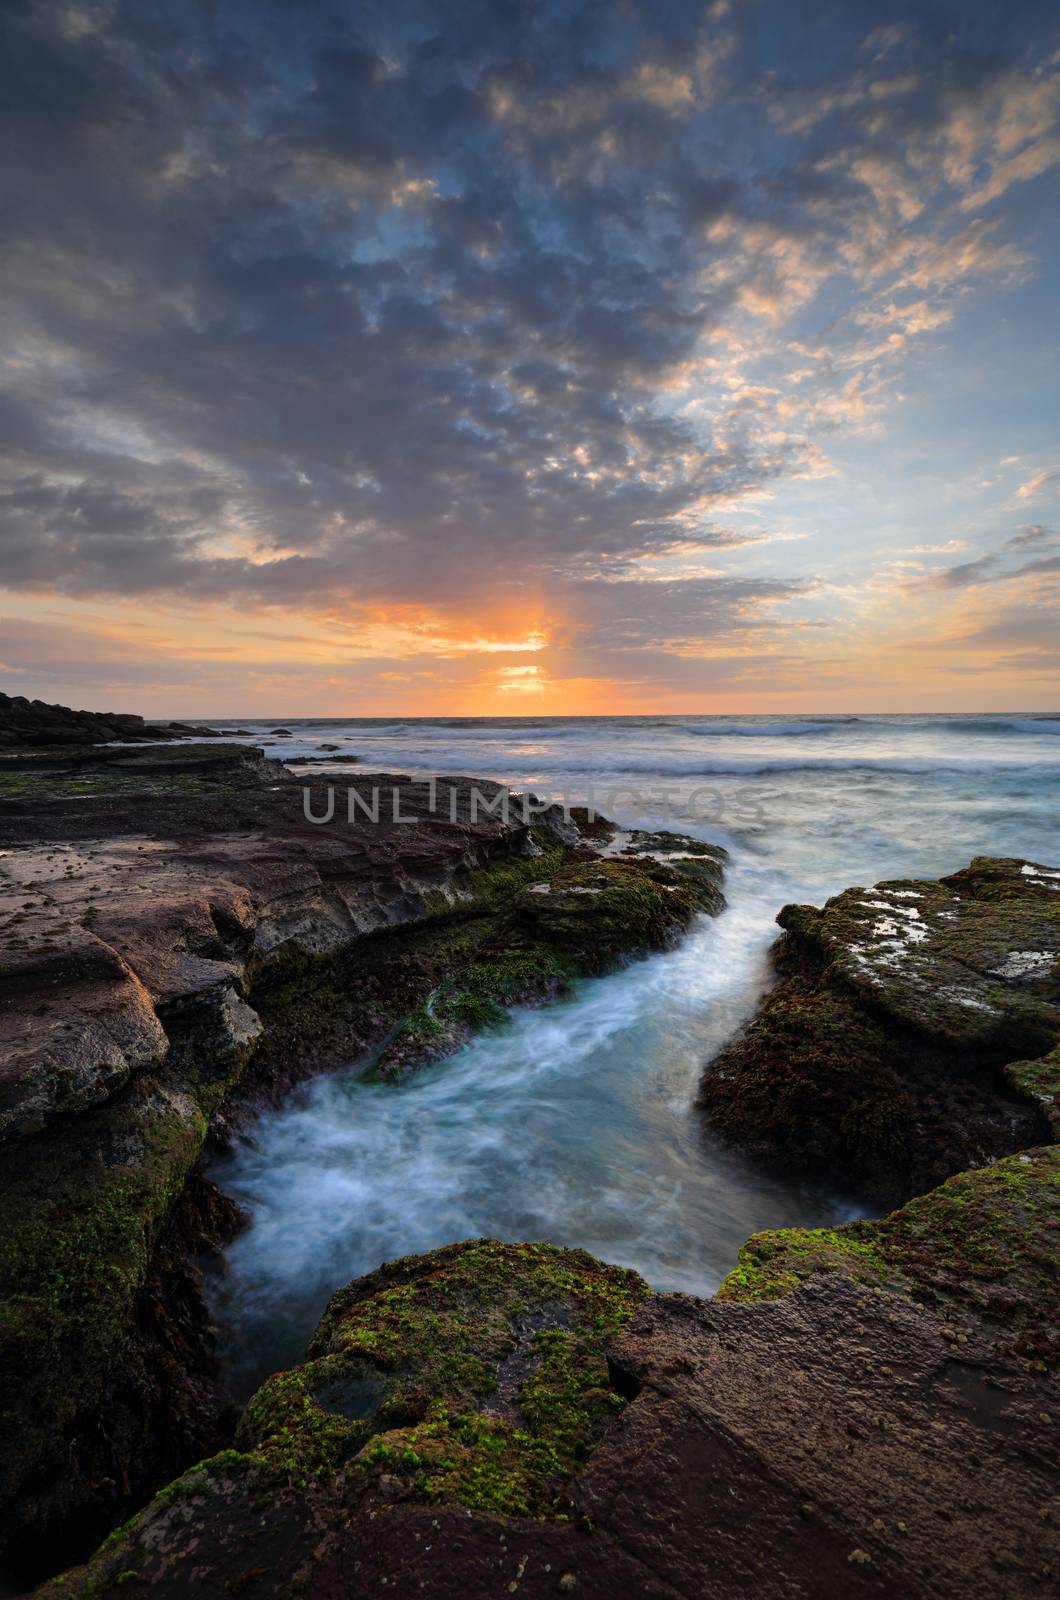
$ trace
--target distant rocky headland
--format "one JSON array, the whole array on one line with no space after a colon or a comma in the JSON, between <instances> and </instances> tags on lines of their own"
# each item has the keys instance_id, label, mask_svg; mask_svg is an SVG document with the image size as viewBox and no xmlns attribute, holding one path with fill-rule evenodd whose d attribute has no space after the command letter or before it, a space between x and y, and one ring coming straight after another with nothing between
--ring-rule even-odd
<instances>
[{"instance_id":1,"label":"distant rocky headland","mask_svg":"<svg viewBox=\"0 0 1060 1600\"><path fill-rule=\"evenodd\" d=\"M0 769L0 1502L9 1590L59 1596L575 1596L785 1600L805 1596L1022 1596L1050 1592L1060 1571L1057 1531L1060 1148L1060 871L1053 865L983 857L945 880L891 882L782 912L777 981L756 1017L703 1074L701 1114L757 1161L854 1185L881 1220L754 1235L713 1301L653 1292L634 1273L546 1243L473 1240L389 1263L335 1293L299 1367L273 1376L239 1412L225 1395L201 1283L201 1261L239 1228L237 1209L203 1174L201 1158L307 1074L360 1057L384 1080L439 1059L518 1000L545 1004L573 980L676 942L695 916L722 911L725 852L678 834L631 832L558 807L490 815L472 805L473 778L445 778L445 807L409 775L355 773L343 785L396 787L406 822L307 818L302 790L323 799L325 776L296 777L246 747L136 739L135 747L65 751L66 739L13 739L4 696Z\"/></svg>"},{"instance_id":2,"label":"distant rocky headland","mask_svg":"<svg viewBox=\"0 0 1060 1600\"><path fill-rule=\"evenodd\" d=\"M100 744L110 741L130 741L211 736L222 730L176 722L148 723L139 715L91 712L0 693L0 747L79 746Z\"/></svg>"}]
</instances>

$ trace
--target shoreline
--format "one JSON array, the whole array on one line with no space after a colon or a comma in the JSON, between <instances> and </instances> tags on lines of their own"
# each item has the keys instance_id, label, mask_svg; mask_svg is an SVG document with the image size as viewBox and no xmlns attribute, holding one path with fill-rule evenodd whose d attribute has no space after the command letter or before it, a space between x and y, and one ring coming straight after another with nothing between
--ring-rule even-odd
<instances>
[{"instance_id":1,"label":"shoreline","mask_svg":"<svg viewBox=\"0 0 1060 1600\"><path fill-rule=\"evenodd\" d=\"M667 946L694 912L719 908L720 854L687 839L578 837L561 815L542 814L534 829L470 813L470 779L458 780L458 822L428 817L420 784L397 778L419 823L327 831L280 810L303 786L238 746L150 746L95 763L100 783L89 793L8 801L0 818L6 885L25 896L6 921L5 982L36 1005L7 1015L8 1038L17 1044L35 1007L59 1005L43 1056L39 1038L5 1085L4 1111L14 1163L5 1183L25 1240L25 1196L43 1193L90 1221L73 1250L81 1264L90 1238L100 1241L116 1312L93 1322L82 1297L76 1315L91 1351L86 1373L110 1405L117 1352L128 1367L132 1310L141 1325L128 1405L93 1475L112 1479L110 1527L157 1485L221 1443L230 1429L217 1386L195 1258L237 1225L226 1200L199 1176L196 1157L207 1139L230 1137L229 1110L250 1093L260 1104L375 1038L380 1071L396 1077L445 1053L514 999L548 1000L570 971L602 971L636 951ZM954 1328L923 1303L923 1282L864 1223L817 1234L756 1237L714 1302L660 1294L607 1330L604 1388L615 1397L590 1428L589 1468L574 1464L561 1494L599 1496L593 1472L633 1473L649 1500L659 1465L652 1446L622 1444L631 1399L658 1390L653 1368L668 1340L722 1342L746 1327L742 1304L771 1305L809 1373L819 1358L788 1325L788 1299L810 1303L831 1325L852 1284L872 1342L889 1338L863 1293L881 1294L921 1356L938 1338L981 1342L981 1307L964 1308L969 1327ZM25 1322L28 1262L56 1244L31 1228L40 1242L6 1261L23 1325L9 1324L34 1421L6 1466L40 1477L41 1461L83 1436L86 1413L40 1391L41 1349L71 1377L60 1326L71 1280L50 1276L49 1323ZM38 1542L56 1564L56 1530L72 1528L84 1555L107 1529L108 1514L65 1479L49 1512L36 1489ZM399 1470L367 1475L355 1521L374 1503L417 1521L417 1493ZM579 1567L579 1589L646 1581L643 1567L614 1572L595 1544L596 1576ZM1052 1084L1048 1062L1008 1082L1030 1112ZM87 1572L83 1582L112 1584L140 1525ZM170 1557L179 1567L182 1535L164 1494L141 1518L165 1518ZM115 1147L148 1181L136 1196L111 1180ZM279 1505L307 1504L287 1465L270 1490ZM226 1501L239 1502L245 1466L222 1457ZM567 1553L569 1535L546 1515L532 1537ZM523 1516L515 1503L479 1504L471 1497L470 1517ZM344 963L352 949L375 952L352 986ZM1049 1161L1032 1157L1034 1193L1049 1191ZM996 1227L1004 1191L977 1200ZM275 1469L267 1428L249 1452L265 1448L267 1474ZM138 1493L127 1477L132 1459L148 1469ZM332 1477L335 1460L319 1458L324 1498ZM200 1509L207 1514L215 1486L206 1472ZM1031 1367L1027 1392L1052 1379ZM866 1572L883 1559L861 1546ZM354 785L381 781L378 774L356 772ZM15 1530L31 1551L33 1523ZM161 1410L147 1398L170 1386ZM986 1340L983 1370L997 1358ZM305 1557L296 1538L289 1559Z\"/></svg>"}]
</instances>

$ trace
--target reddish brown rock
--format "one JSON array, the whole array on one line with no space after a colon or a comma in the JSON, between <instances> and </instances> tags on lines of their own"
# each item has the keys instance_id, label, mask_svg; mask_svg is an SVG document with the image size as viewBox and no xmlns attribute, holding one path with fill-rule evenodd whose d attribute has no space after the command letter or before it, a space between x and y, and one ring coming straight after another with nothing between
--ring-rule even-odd
<instances>
[{"instance_id":1,"label":"reddish brown rock","mask_svg":"<svg viewBox=\"0 0 1060 1600\"><path fill-rule=\"evenodd\" d=\"M834 1596L1018 1600L1053 1593L1060 1570L1058 1380L1032 1349L1048 1349L1056 1318L1060 1153L1052 1146L961 1178L877 1224L817 1233L758 1236L721 1299L654 1295L635 1314L636 1287L581 1254L476 1242L393 1264L337 1294L312 1346L313 1362L270 1381L250 1406L240 1445L181 1478L84 1568L43 1591L48 1600L148 1591L167 1600L185 1594L425 1595L425 1599L573 1595L719 1600L814 1600ZM535 1517L492 1510L545 1464L555 1445L554 1478L541 1477ZM990 1260L990 1294L967 1283ZM596 1372L593 1339L604 1341L608 1377ZM579 1365L557 1365L557 1352L578 1349ZM574 1443L594 1412L606 1420Z\"/></svg>"}]
</instances>

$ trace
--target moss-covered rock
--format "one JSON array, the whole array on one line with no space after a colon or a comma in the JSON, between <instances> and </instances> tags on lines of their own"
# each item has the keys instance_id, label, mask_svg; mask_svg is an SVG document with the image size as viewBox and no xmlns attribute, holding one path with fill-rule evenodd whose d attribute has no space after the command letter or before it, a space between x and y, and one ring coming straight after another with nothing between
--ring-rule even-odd
<instances>
[{"instance_id":1,"label":"moss-covered rock","mask_svg":"<svg viewBox=\"0 0 1060 1600\"><path fill-rule=\"evenodd\" d=\"M714 1128L743 1147L798 1170L828 1175L892 1202L938 1183L948 1175L1047 1136L1046 1099L1027 1092L1033 1068L1026 1067L1022 1086L1004 1066L1020 1049L1044 1050L1060 1035L1060 896L1047 868L981 857L968 869L940 882L904 881L845 891L822 909L789 905L777 917L786 934L775 950L781 979L743 1033L721 1052L702 1080L701 1102Z\"/></svg>"},{"instance_id":2,"label":"moss-covered rock","mask_svg":"<svg viewBox=\"0 0 1060 1600\"><path fill-rule=\"evenodd\" d=\"M258 1000L267 1032L254 1069L259 1080L282 1088L300 1074L300 1060L318 1070L330 1063L372 1054L378 1074L395 1082L417 1067L449 1055L476 1030L501 1025L512 1005L545 1001L563 992L576 977L598 975L629 958L672 946L697 912L716 914L722 909L723 850L705 845L699 854L685 854L685 836L654 834L630 857L606 858L585 847L572 850L542 834L532 856L504 858L455 877L448 893L430 905L427 919L389 933L375 933L335 959L296 970ZM658 859L670 844L680 854L678 859Z\"/></svg>"},{"instance_id":3,"label":"moss-covered rock","mask_svg":"<svg viewBox=\"0 0 1060 1600\"><path fill-rule=\"evenodd\" d=\"M247 1409L239 1441L278 1462L293 1438L306 1450L308 1471L328 1471L349 1458L370 1480L382 1473L399 1475L403 1492L426 1501L530 1515L555 1515L562 1486L623 1402L610 1386L604 1351L606 1339L626 1321L649 1291L633 1271L602 1265L585 1252L479 1240L391 1263L335 1294L310 1345L310 1362L296 1373L269 1381ZM320 1409L331 1417L329 1439L317 1446ZM297 1419L310 1415L307 1433Z\"/></svg>"},{"instance_id":4,"label":"moss-covered rock","mask_svg":"<svg viewBox=\"0 0 1060 1600\"><path fill-rule=\"evenodd\" d=\"M591 1454L627 1402L611 1385L605 1346L650 1293L634 1272L602 1264L582 1251L476 1240L393 1262L334 1295L314 1336L306 1365L271 1378L248 1404L234 1449L200 1464L159 1494L150 1506L105 1543L88 1567L44 1588L49 1595L109 1596L133 1580L147 1588L160 1578L221 1591L269 1550L264 1521L286 1530L283 1555L269 1571L272 1592L297 1593L299 1582L313 1590L316 1556L314 1530L325 1524L337 1528L395 1501L524 1517L565 1519L564 1485Z\"/></svg>"},{"instance_id":5,"label":"moss-covered rock","mask_svg":"<svg viewBox=\"0 0 1060 1600\"><path fill-rule=\"evenodd\" d=\"M1060 1140L1060 1045L1044 1056L1034 1060L1008 1062L1003 1069L1005 1078L1014 1091L1037 1106L1046 1120L1055 1139Z\"/></svg>"},{"instance_id":6,"label":"moss-covered rock","mask_svg":"<svg viewBox=\"0 0 1060 1600\"><path fill-rule=\"evenodd\" d=\"M169 1285L168 1331L156 1325L148 1286L157 1249L199 1155L207 1118L189 1093L140 1076L120 1099L82 1119L74 1149L66 1127L7 1153L0 1197L0 1402L5 1444L0 1460L0 1492L13 1535L15 1576L90 1537L102 1517L119 1517L136 1503L137 1471L172 1472L192 1448L213 1436L201 1413L203 1373L190 1350L174 1348L186 1336L176 1271Z\"/></svg>"},{"instance_id":7,"label":"moss-covered rock","mask_svg":"<svg viewBox=\"0 0 1060 1600\"><path fill-rule=\"evenodd\" d=\"M716 915L722 904L717 886L720 868L701 876L697 871L683 870L683 864L667 864L647 855L629 859L610 858L575 862L527 886L516 902L517 914L536 936L560 951L583 972L600 972L622 957L646 950L668 948L700 909Z\"/></svg>"},{"instance_id":8,"label":"moss-covered rock","mask_svg":"<svg viewBox=\"0 0 1060 1600\"><path fill-rule=\"evenodd\" d=\"M994 1349L1054 1363L1060 1356L1060 1146L1046 1146L1004 1158L979 1170L963 1172L877 1222L862 1220L835 1229L770 1231L754 1235L742 1246L737 1264L718 1289L719 1300L768 1300L782 1296L823 1273L838 1272L860 1283L899 1290L965 1328L972 1324L985 1335Z\"/></svg>"},{"instance_id":9,"label":"moss-covered rock","mask_svg":"<svg viewBox=\"0 0 1060 1600\"><path fill-rule=\"evenodd\" d=\"M1060 879L1049 876L1054 870L1018 860L979 857L960 872L939 880L896 880L848 890L828 901L823 911L803 906L784 907L777 919L797 943L830 970L830 978L899 1026L946 1046L1009 1055L1048 1048L1060 1032Z\"/></svg>"},{"instance_id":10,"label":"moss-covered rock","mask_svg":"<svg viewBox=\"0 0 1060 1600\"><path fill-rule=\"evenodd\" d=\"M600 866L606 894L576 894L594 866L562 817L530 828L490 820L477 832L460 783L462 836L436 839L432 823L337 841L313 835L312 843L327 852L329 891L296 853L259 869L269 904L232 891L168 904L156 927L145 914L137 924L136 960L150 973L150 991L117 959L97 973L111 1043L136 1020L120 980L138 984L155 1034L146 1061L123 1058L89 1095L82 1047L72 1048L74 1008L38 946L30 961L71 1092L56 1096L39 1016L15 1015L11 1024L36 1052L30 1076L48 1090L45 1132L14 1147L0 1176L0 1425L0 1505L5 1511L0 1553L11 1555L17 1581L90 1549L96 1536L186 1462L214 1446L219 1430L208 1319L181 1241L181 1201L209 1126L220 1137L249 1096L278 1095L299 1077L363 1055L392 1080L454 1049L475 1030L503 1024L509 1006L552 998L575 978L670 942L698 908L714 908L716 891L644 857ZM92 845L79 860L104 898L99 926L110 940L121 934L127 857L90 859ZM349 897L370 932L334 947L334 874L342 870L358 881ZM54 955L60 978L84 987L86 966L69 944ZM537 917L542 883L573 908L569 920ZM405 787L401 804L423 806L426 786ZM159 1263L177 1262L164 1293L156 1292ZM367 908L374 885L384 903ZM88 1113L74 1122L67 1102Z\"/></svg>"}]
</instances>

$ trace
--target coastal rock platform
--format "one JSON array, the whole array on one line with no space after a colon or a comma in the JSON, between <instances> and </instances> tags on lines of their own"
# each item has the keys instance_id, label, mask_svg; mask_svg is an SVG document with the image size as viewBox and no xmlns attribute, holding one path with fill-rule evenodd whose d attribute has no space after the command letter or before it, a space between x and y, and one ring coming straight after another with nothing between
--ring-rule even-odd
<instances>
[{"instance_id":1,"label":"coastal rock platform","mask_svg":"<svg viewBox=\"0 0 1060 1600\"><path fill-rule=\"evenodd\" d=\"M723 1600L790 1600L791 1596L1016 1597L1050 1593L1060 1572L1060 1515L1056 1502L1060 1400L1055 1374L1060 1154L1054 1146L957 1178L876 1225L755 1237L714 1302L649 1293L637 1277L576 1252L479 1240L390 1264L335 1295L311 1344L309 1364L272 1378L248 1405L233 1449L201 1463L164 1491L84 1568L43 1589L42 1596L232 1594L355 1596L388 1593L476 1599L499 1594Z\"/></svg>"},{"instance_id":2,"label":"coastal rock platform","mask_svg":"<svg viewBox=\"0 0 1060 1600\"><path fill-rule=\"evenodd\" d=\"M1050 1090L1008 1070L1011 1062L1045 1056L1060 1036L1060 873L1053 867L1013 859L977 858L967 868L941 880L902 880L846 890L823 907L787 905L776 919L785 932L774 952L780 979L749 1026L721 1052L704 1075L700 1100L712 1126L744 1148L797 1170L825 1174L890 1203L931 1187L950 1174L1050 1136Z\"/></svg>"},{"instance_id":3,"label":"coastal rock platform","mask_svg":"<svg viewBox=\"0 0 1060 1600\"><path fill-rule=\"evenodd\" d=\"M0 1499L3 1552L17 1584L79 1556L166 1478L223 1442L228 1429L196 1259L236 1227L235 1209L198 1170L201 1150L305 1073L357 1059L384 1077L397 1077L446 1053L517 1000L546 1000L574 978L672 942L698 911L717 912L724 852L715 850L688 873L656 852L603 862L560 808L510 797L496 785L455 776L430 787L401 774L357 773L339 787L297 779L253 749L194 744L13 755L0 780L0 1180ZM540 914L546 902L577 907L582 939L570 938L572 921Z\"/></svg>"}]
</instances>

